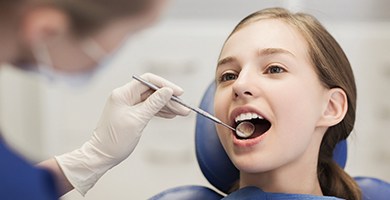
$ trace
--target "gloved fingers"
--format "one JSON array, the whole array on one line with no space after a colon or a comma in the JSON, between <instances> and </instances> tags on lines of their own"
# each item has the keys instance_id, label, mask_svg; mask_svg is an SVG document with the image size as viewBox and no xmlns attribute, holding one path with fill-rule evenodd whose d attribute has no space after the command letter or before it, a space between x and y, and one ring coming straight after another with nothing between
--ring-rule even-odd
<instances>
[{"instance_id":1,"label":"gloved fingers","mask_svg":"<svg viewBox=\"0 0 390 200\"><path fill-rule=\"evenodd\" d=\"M189 109L173 101L169 101L165 107L156 115L158 116L168 118L172 118L177 115L186 116L190 113ZM173 95L178 96L182 95L184 91L183 90L182 88L167 80L151 73L147 73L140 76L145 79L149 81L160 87L168 87L173 89Z\"/></svg>"},{"instance_id":2,"label":"gloved fingers","mask_svg":"<svg viewBox=\"0 0 390 200\"><path fill-rule=\"evenodd\" d=\"M133 105L139 103L144 100L151 94L155 91L137 80L132 80L132 81L128 83L123 86L116 89L112 92L112 99L118 101L123 101L123 103L128 103L126 104ZM168 87L172 89L174 95L179 96L183 93L183 89L169 81L164 79L164 78L158 76L150 73L146 73L140 76L142 78L158 86L159 87Z\"/></svg>"},{"instance_id":3,"label":"gloved fingers","mask_svg":"<svg viewBox=\"0 0 390 200\"><path fill-rule=\"evenodd\" d=\"M156 116L170 119L175 117L179 115L182 116L187 116L190 112L190 110L189 109L184 107L185 108L180 109L179 111L171 110L169 107L165 106L156 114Z\"/></svg>"},{"instance_id":4,"label":"gloved fingers","mask_svg":"<svg viewBox=\"0 0 390 200\"><path fill-rule=\"evenodd\" d=\"M138 107L137 105L137 110L143 113L141 115L147 122L149 120L161 110L170 100L173 94L173 90L171 88L167 87L163 87L152 94L142 103L140 103Z\"/></svg>"},{"instance_id":5,"label":"gloved fingers","mask_svg":"<svg viewBox=\"0 0 390 200\"><path fill-rule=\"evenodd\" d=\"M162 110L156 114L156 116L168 119L171 119L177 116L177 115L174 114L169 112L163 112Z\"/></svg>"},{"instance_id":6,"label":"gloved fingers","mask_svg":"<svg viewBox=\"0 0 390 200\"><path fill-rule=\"evenodd\" d=\"M181 105L180 104L172 100L168 102L167 105L162 108L162 110L157 114L170 113L171 113L175 115L186 116L190 113L190 109ZM157 116L165 117L166 116L160 115Z\"/></svg>"}]
</instances>

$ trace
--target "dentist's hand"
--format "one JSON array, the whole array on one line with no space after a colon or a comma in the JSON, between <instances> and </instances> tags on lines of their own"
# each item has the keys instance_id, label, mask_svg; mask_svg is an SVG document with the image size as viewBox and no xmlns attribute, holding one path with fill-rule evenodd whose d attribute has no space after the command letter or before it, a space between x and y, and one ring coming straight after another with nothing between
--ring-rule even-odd
<instances>
[{"instance_id":1,"label":"dentist's hand","mask_svg":"<svg viewBox=\"0 0 390 200\"><path fill-rule=\"evenodd\" d=\"M184 91L174 84L158 76L149 73L141 76L145 80L149 81L162 88L156 91L154 91L137 80L134 80L123 86L114 90L107 101L101 118L90 140L83 145L80 149L55 157L60 167L71 184L83 195L92 187L105 172L118 164L129 156L136 146L146 125L155 115L166 118L172 118L178 115L184 116L189 114L190 110L174 102L170 101L172 95L180 96Z\"/></svg>"}]
</instances>

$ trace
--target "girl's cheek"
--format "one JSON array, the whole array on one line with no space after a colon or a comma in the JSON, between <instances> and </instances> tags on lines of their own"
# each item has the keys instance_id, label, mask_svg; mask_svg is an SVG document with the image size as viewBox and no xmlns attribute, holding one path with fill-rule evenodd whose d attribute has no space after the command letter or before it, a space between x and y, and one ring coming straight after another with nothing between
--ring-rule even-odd
<instances>
[{"instance_id":1,"label":"girl's cheek","mask_svg":"<svg viewBox=\"0 0 390 200\"><path fill-rule=\"evenodd\" d=\"M215 108L215 115L219 118L224 115L223 112L224 109L222 107L222 102L217 99L215 99L215 102L219 102L213 105L215 106L214 110Z\"/></svg>"},{"instance_id":2,"label":"girl's cheek","mask_svg":"<svg viewBox=\"0 0 390 200\"><path fill-rule=\"evenodd\" d=\"M227 110L229 105L228 101L227 96L220 92L216 92L215 95L214 99L214 103L215 115L218 117L222 117L227 115Z\"/></svg>"}]
</instances>

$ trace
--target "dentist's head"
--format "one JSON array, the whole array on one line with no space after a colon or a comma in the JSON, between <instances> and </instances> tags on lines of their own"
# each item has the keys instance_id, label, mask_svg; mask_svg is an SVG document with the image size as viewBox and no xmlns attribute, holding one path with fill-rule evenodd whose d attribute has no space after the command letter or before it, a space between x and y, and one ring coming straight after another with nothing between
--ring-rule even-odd
<instances>
[{"instance_id":1,"label":"dentist's head","mask_svg":"<svg viewBox=\"0 0 390 200\"><path fill-rule=\"evenodd\" d=\"M0 63L7 62L19 68L35 71L64 74L68 75L89 73L95 69L99 64L103 60L123 43L124 38L146 27L156 20L166 1L154 0L39 0L13 0L13 1L0 1Z\"/></svg>"}]
</instances>

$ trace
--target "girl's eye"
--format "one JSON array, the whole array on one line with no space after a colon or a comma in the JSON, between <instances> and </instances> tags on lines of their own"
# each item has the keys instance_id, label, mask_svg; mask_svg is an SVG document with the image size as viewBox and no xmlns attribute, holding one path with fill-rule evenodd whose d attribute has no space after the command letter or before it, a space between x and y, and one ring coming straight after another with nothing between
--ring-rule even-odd
<instances>
[{"instance_id":1,"label":"girl's eye","mask_svg":"<svg viewBox=\"0 0 390 200\"><path fill-rule=\"evenodd\" d=\"M222 74L219 81L222 82L224 82L237 79L238 77L238 75L230 72L228 72L223 74Z\"/></svg>"},{"instance_id":2,"label":"girl's eye","mask_svg":"<svg viewBox=\"0 0 390 200\"><path fill-rule=\"evenodd\" d=\"M286 71L281 67L277 65L272 65L268 67L266 71L267 73L272 74L282 73Z\"/></svg>"}]
</instances>

